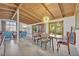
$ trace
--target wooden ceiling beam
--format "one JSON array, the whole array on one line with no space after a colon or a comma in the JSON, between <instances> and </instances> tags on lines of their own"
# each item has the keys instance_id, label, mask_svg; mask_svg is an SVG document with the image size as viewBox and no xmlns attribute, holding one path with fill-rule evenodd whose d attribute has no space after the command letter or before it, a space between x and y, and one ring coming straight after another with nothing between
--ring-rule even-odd
<instances>
[{"instance_id":1,"label":"wooden ceiling beam","mask_svg":"<svg viewBox=\"0 0 79 59\"><path fill-rule=\"evenodd\" d=\"M23 19L20 19L21 22L28 24L32 24L33 22L24 21Z\"/></svg>"},{"instance_id":2,"label":"wooden ceiling beam","mask_svg":"<svg viewBox=\"0 0 79 59\"><path fill-rule=\"evenodd\" d=\"M21 16L20 19L20 21L27 23L29 23L29 21Z\"/></svg>"},{"instance_id":3,"label":"wooden ceiling beam","mask_svg":"<svg viewBox=\"0 0 79 59\"><path fill-rule=\"evenodd\" d=\"M58 3L58 6L62 15L63 18L64 16L62 12L63 11L61 7L60 3Z\"/></svg>"},{"instance_id":4,"label":"wooden ceiling beam","mask_svg":"<svg viewBox=\"0 0 79 59\"><path fill-rule=\"evenodd\" d=\"M40 4L50 13L50 15L54 18L55 18L53 14L52 14L47 6L43 3Z\"/></svg>"},{"instance_id":5,"label":"wooden ceiling beam","mask_svg":"<svg viewBox=\"0 0 79 59\"><path fill-rule=\"evenodd\" d=\"M8 16L12 16L12 14L0 14L0 18L1 16L1 15L5 17Z\"/></svg>"},{"instance_id":6,"label":"wooden ceiling beam","mask_svg":"<svg viewBox=\"0 0 79 59\"><path fill-rule=\"evenodd\" d=\"M16 10L12 17L10 18L13 19L14 18L16 14L18 9L23 5L21 4L20 3Z\"/></svg>"},{"instance_id":7,"label":"wooden ceiling beam","mask_svg":"<svg viewBox=\"0 0 79 59\"><path fill-rule=\"evenodd\" d=\"M27 10L22 7L20 9L30 16L36 19L37 23L38 22L43 20L41 19Z\"/></svg>"},{"instance_id":8,"label":"wooden ceiling beam","mask_svg":"<svg viewBox=\"0 0 79 59\"><path fill-rule=\"evenodd\" d=\"M10 7L17 8L17 7L18 6L13 3L2 3L5 5Z\"/></svg>"},{"instance_id":9,"label":"wooden ceiling beam","mask_svg":"<svg viewBox=\"0 0 79 59\"><path fill-rule=\"evenodd\" d=\"M0 14L0 18L6 19L4 18L10 18L12 16L1 16Z\"/></svg>"},{"instance_id":10,"label":"wooden ceiling beam","mask_svg":"<svg viewBox=\"0 0 79 59\"><path fill-rule=\"evenodd\" d=\"M29 19L23 15L21 13L20 16L20 20L22 20L26 22L27 19L27 22L34 22L34 21ZM14 17L14 20L16 20L16 17Z\"/></svg>"},{"instance_id":11,"label":"wooden ceiling beam","mask_svg":"<svg viewBox=\"0 0 79 59\"><path fill-rule=\"evenodd\" d=\"M14 13L8 12L0 12L0 14L12 14Z\"/></svg>"},{"instance_id":12,"label":"wooden ceiling beam","mask_svg":"<svg viewBox=\"0 0 79 59\"><path fill-rule=\"evenodd\" d=\"M32 18L27 16L27 15L22 12L20 12L20 15L24 16L24 17L36 22L38 22L36 20Z\"/></svg>"},{"instance_id":13,"label":"wooden ceiling beam","mask_svg":"<svg viewBox=\"0 0 79 59\"><path fill-rule=\"evenodd\" d=\"M14 12L15 10L7 8L4 8L0 7L0 10L9 11Z\"/></svg>"},{"instance_id":14,"label":"wooden ceiling beam","mask_svg":"<svg viewBox=\"0 0 79 59\"><path fill-rule=\"evenodd\" d=\"M24 18L24 19L29 21L30 22L35 22L33 20L29 19L26 17L24 17L21 13L20 17Z\"/></svg>"},{"instance_id":15,"label":"wooden ceiling beam","mask_svg":"<svg viewBox=\"0 0 79 59\"><path fill-rule=\"evenodd\" d=\"M0 15L4 15L8 16L6 15L12 16L12 14L6 13L2 14L1 12Z\"/></svg>"},{"instance_id":16,"label":"wooden ceiling beam","mask_svg":"<svg viewBox=\"0 0 79 59\"><path fill-rule=\"evenodd\" d=\"M20 19L20 22L27 24L31 24L28 22L26 22Z\"/></svg>"},{"instance_id":17,"label":"wooden ceiling beam","mask_svg":"<svg viewBox=\"0 0 79 59\"><path fill-rule=\"evenodd\" d=\"M26 20L28 19L26 19L22 16L20 14L20 22L21 22L28 24L32 22L28 21ZM15 22L16 21L16 17L14 17Z\"/></svg>"},{"instance_id":18,"label":"wooden ceiling beam","mask_svg":"<svg viewBox=\"0 0 79 59\"><path fill-rule=\"evenodd\" d=\"M31 21L29 21L21 16L20 17L20 21L26 23L35 23Z\"/></svg>"}]
</instances>

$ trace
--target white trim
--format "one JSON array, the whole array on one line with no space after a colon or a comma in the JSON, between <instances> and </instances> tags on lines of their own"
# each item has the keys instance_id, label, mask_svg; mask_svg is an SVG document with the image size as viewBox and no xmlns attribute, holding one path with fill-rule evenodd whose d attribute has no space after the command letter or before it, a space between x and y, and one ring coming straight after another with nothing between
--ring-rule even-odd
<instances>
[{"instance_id":1,"label":"white trim","mask_svg":"<svg viewBox=\"0 0 79 59\"><path fill-rule=\"evenodd\" d=\"M65 18L61 18L57 19L51 20L47 23L53 22L57 22L65 20L63 19L66 18L68 18L68 17L64 17ZM47 22L38 22L40 23L30 24L28 25L32 25L43 24ZM68 16L70 17L74 17L72 16Z\"/></svg>"}]
</instances>

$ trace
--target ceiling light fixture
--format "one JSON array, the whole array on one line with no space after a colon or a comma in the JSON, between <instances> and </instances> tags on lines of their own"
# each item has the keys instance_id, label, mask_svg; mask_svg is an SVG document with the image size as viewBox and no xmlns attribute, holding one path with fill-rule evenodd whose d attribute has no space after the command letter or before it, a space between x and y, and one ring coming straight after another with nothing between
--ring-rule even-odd
<instances>
[{"instance_id":1,"label":"ceiling light fixture","mask_svg":"<svg viewBox=\"0 0 79 59\"><path fill-rule=\"evenodd\" d=\"M45 22L49 22L49 18L50 17L46 16L44 17L43 18L44 23Z\"/></svg>"}]
</instances>

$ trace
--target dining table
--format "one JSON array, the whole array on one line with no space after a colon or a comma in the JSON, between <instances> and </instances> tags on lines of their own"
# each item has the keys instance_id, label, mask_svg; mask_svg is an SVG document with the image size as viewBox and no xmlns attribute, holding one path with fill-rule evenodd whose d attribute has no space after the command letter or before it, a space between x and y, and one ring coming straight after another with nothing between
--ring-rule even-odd
<instances>
[{"instance_id":1,"label":"dining table","mask_svg":"<svg viewBox=\"0 0 79 59\"><path fill-rule=\"evenodd\" d=\"M63 37L62 35L57 35L51 34L49 35L50 41L50 45L53 49L54 52L54 39L56 39L56 41L64 38Z\"/></svg>"}]
</instances>

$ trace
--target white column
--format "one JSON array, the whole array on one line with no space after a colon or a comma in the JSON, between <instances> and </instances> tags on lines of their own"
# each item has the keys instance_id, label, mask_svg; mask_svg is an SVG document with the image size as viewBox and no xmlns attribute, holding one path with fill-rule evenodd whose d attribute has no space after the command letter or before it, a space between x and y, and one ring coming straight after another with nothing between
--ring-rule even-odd
<instances>
[{"instance_id":1,"label":"white column","mask_svg":"<svg viewBox=\"0 0 79 59\"><path fill-rule=\"evenodd\" d=\"M46 29L46 33L49 33L49 23L47 22L45 23Z\"/></svg>"},{"instance_id":2,"label":"white column","mask_svg":"<svg viewBox=\"0 0 79 59\"><path fill-rule=\"evenodd\" d=\"M19 38L20 40L19 35L19 9L17 9L17 14L16 12L17 16L17 43L19 43Z\"/></svg>"}]
</instances>

